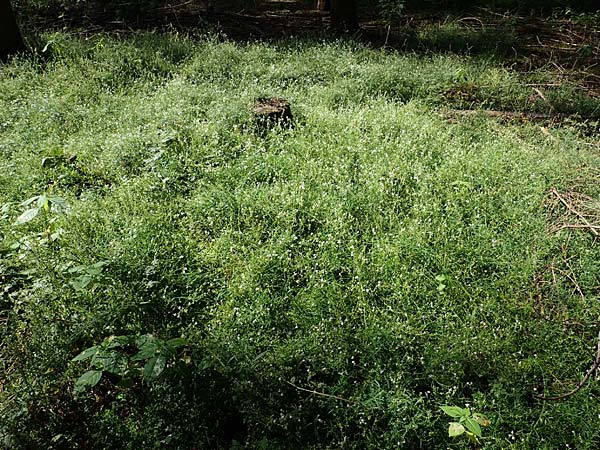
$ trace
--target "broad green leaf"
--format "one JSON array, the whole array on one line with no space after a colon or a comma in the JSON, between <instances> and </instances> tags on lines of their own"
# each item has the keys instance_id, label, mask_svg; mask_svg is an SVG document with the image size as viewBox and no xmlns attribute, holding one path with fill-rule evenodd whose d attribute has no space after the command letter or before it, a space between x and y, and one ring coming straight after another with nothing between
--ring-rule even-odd
<instances>
[{"instance_id":1,"label":"broad green leaf","mask_svg":"<svg viewBox=\"0 0 600 450\"><path fill-rule=\"evenodd\" d=\"M93 276L101 274L103 267L109 263L106 261L100 261L88 266L84 266L84 271L88 274Z\"/></svg>"},{"instance_id":2,"label":"broad green leaf","mask_svg":"<svg viewBox=\"0 0 600 450\"><path fill-rule=\"evenodd\" d=\"M454 406L441 406L440 408L448 415L454 418L461 418L469 416L470 412L469 410Z\"/></svg>"},{"instance_id":3,"label":"broad green leaf","mask_svg":"<svg viewBox=\"0 0 600 450\"><path fill-rule=\"evenodd\" d=\"M158 350L158 343L154 341L146 342L146 343L140 347L138 353L134 355L130 360L135 361L145 360L151 358L155 356Z\"/></svg>"},{"instance_id":4,"label":"broad green leaf","mask_svg":"<svg viewBox=\"0 0 600 450\"><path fill-rule=\"evenodd\" d=\"M101 272L101 268L94 267L92 266L88 266L85 270L86 273L90 276L96 276L100 274Z\"/></svg>"},{"instance_id":5,"label":"broad green leaf","mask_svg":"<svg viewBox=\"0 0 600 450\"><path fill-rule=\"evenodd\" d=\"M480 426L478 422L472 418L468 417L464 419L464 426L470 431L478 437L482 437L482 431Z\"/></svg>"},{"instance_id":6,"label":"broad green leaf","mask_svg":"<svg viewBox=\"0 0 600 450\"><path fill-rule=\"evenodd\" d=\"M27 206L34 202L38 200L39 196L34 196L26 200L22 203L21 202L21 206Z\"/></svg>"},{"instance_id":7,"label":"broad green leaf","mask_svg":"<svg viewBox=\"0 0 600 450\"><path fill-rule=\"evenodd\" d=\"M80 266L75 266L68 269L68 272L71 273L80 273L84 271L85 271L86 266L82 265L78 265Z\"/></svg>"},{"instance_id":8,"label":"broad green leaf","mask_svg":"<svg viewBox=\"0 0 600 450\"><path fill-rule=\"evenodd\" d=\"M15 223L17 225L26 223L34 219L39 213L39 209L37 208L31 208L22 213L16 220Z\"/></svg>"},{"instance_id":9,"label":"broad green leaf","mask_svg":"<svg viewBox=\"0 0 600 450\"><path fill-rule=\"evenodd\" d=\"M165 346L171 349L175 349L179 347L184 346L188 344L187 340L183 338L175 338L168 340L165 344Z\"/></svg>"},{"instance_id":10,"label":"broad green leaf","mask_svg":"<svg viewBox=\"0 0 600 450\"><path fill-rule=\"evenodd\" d=\"M97 368L107 371L116 375L122 375L127 371L128 367L128 360L126 356L118 352L108 351L97 355L94 359L94 363Z\"/></svg>"},{"instance_id":11,"label":"broad green leaf","mask_svg":"<svg viewBox=\"0 0 600 450\"><path fill-rule=\"evenodd\" d=\"M485 415L478 413L474 413L472 416L474 420L480 424L481 426L486 427L490 425L492 423L491 422Z\"/></svg>"},{"instance_id":12,"label":"broad green leaf","mask_svg":"<svg viewBox=\"0 0 600 450\"><path fill-rule=\"evenodd\" d=\"M136 341L134 336L123 335L121 336L112 336L108 338L108 343L107 347L108 349L117 348L132 344Z\"/></svg>"},{"instance_id":13,"label":"broad green leaf","mask_svg":"<svg viewBox=\"0 0 600 450\"><path fill-rule=\"evenodd\" d=\"M53 242L54 242L63 234L64 230L61 228L60 228L50 235L50 241Z\"/></svg>"},{"instance_id":14,"label":"broad green leaf","mask_svg":"<svg viewBox=\"0 0 600 450\"><path fill-rule=\"evenodd\" d=\"M151 381L157 378L161 374L165 367L166 363L166 358L162 355L158 355L148 360L144 367L143 375L146 380Z\"/></svg>"},{"instance_id":15,"label":"broad green leaf","mask_svg":"<svg viewBox=\"0 0 600 450\"><path fill-rule=\"evenodd\" d=\"M38 209L43 209L48 210L49 208L49 201L48 197L44 194L43 194L39 196L38 195L37 204Z\"/></svg>"},{"instance_id":16,"label":"broad green leaf","mask_svg":"<svg viewBox=\"0 0 600 450\"><path fill-rule=\"evenodd\" d=\"M75 290L80 291L84 289L89 285L93 278L88 275L82 275L75 278L68 283L75 289Z\"/></svg>"},{"instance_id":17,"label":"broad green leaf","mask_svg":"<svg viewBox=\"0 0 600 450\"><path fill-rule=\"evenodd\" d=\"M138 337L137 337L135 342L138 347L140 348L146 344L148 342L156 341L157 338L152 334L145 334Z\"/></svg>"},{"instance_id":18,"label":"broad green leaf","mask_svg":"<svg viewBox=\"0 0 600 450\"><path fill-rule=\"evenodd\" d=\"M90 358L94 356L98 352L98 348L95 346L93 346L82 351L82 352L72 359L72 361L82 361Z\"/></svg>"},{"instance_id":19,"label":"broad green leaf","mask_svg":"<svg viewBox=\"0 0 600 450\"><path fill-rule=\"evenodd\" d=\"M448 433L450 437L453 437L462 435L465 431L465 429L463 425L457 422L452 422L449 424Z\"/></svg>"},{"instance_id":20,"label":"broad green leaf","mask_svg":"<svg viewBox=\"0 0 600 450\"><path fill-rule=\"evenodd\" d=\"M76 382L74 388L75 392L80 393L84 392L96 385L100 380L102 376L102 372L97 370L89 370L82 375Z\"/></svg>"},{"instance_id":21,"label":"broad green leaf","mask_svg":"<svg viewBox=\"0 0 600 450\"><path fill-rule=\"evenodd\" d=\"M53 196L48 198L48 200L52 207L52 210L59 213L63 211L65 208L66 200L61 197L55 196Z\"/></svg>"}]
</instances>

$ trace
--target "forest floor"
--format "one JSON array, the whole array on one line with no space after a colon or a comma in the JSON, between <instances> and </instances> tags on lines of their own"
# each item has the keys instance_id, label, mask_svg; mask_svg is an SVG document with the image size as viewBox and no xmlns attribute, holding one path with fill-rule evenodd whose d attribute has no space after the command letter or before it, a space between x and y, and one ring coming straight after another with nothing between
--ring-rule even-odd
<instances>
[{"instance_id":1,"label":"forest floor","mask_svg":"<svg viewBox=\"0 0 600 450\"><path fill-rule=\"evenodd\" d=\"M600 311L600 148L598 140L597 29L586 17L515 17L482 10L480 15L408 15L396 29L372 20L362 20L363 34L337 37L327 32L325 16L309 11L314 28L276 28L303 13L292 8L206 17L183 12L138 24L107 18L69 24L69 14L30 40L37 51L0 66L0 448L96 449L231 448L266 449L473 448L466 437L450 438L444 405L471 409L459 412L485 449L597 449L600 441L600 393L594 375L600 364L598 335ZM292 122L259 128L251 106L261 97L283 97L291 103ZM471 413L486 414L483 431Z\"/></svg>"},{"instance_id":2,"label":"forest floor","mask_svg":"<svg viewBox=\"0 0 600 450\"><path fill-rule=\"evenodd\" d=\"M371 48L420 54L440 54L478 55L493 58L506 69L524 74L548 73L552 79L542 83L531 83L533 100L545 99L545 92L568 86L593 98L600 98L600 33L597 14L581 14L565 11L544 17L513 14L481 8L476 8L465 12L445 11L412 13L408 12L392 24L368 14L360 16L360 30L349 37ZM112 12L89 11L85 14L78 8L60 15L60 21L52 17L40 22L45 29L68 27L82 35L108 31L122 35L144 30L174 29L193 34L211 29L230 39L239 41L270 40L292 37L334 39L340 36L328 33L329 13L314 9L312 4L302 0L264 0L258 7L227 12L217 11L208 12L206 3L189 1L174 5L166 4L155 10L146 11L143 19L116 20ZM457 95L469 96L468 92Z\"/></svg>"}]
</instances>

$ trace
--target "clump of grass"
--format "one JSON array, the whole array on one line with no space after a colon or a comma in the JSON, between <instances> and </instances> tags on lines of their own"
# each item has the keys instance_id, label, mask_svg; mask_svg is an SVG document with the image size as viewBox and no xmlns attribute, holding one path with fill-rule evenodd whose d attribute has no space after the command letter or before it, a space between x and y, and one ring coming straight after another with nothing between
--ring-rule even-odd
<instances>
[{"instance_id":1,"label":"clump of grass","mask_svg":"<svg viewBox=\"0 0 600 450\"><path fill-rule=\"evenodd\" d=\"M549 234L545 202L550 187L566 188L581 168L599 163L587 139L569 128L544 130L534 125L505 125L476 116L449 124L435 110L460 82L482 86L471 108L521 103L527 89L520 78L486 58L387 54L349 42L248 44L152 35L126 40L102 36L84 42L56 34L57 50L48 61L16 60L4 67L0 85L0 146L1 250L0 256L3 383L0 393L0 433L5 447L180 448L397 448L436 447L448 440L439 405L469 403L493 420L483 441L488 448L555 448L567 442L576 448L593 448L598 428L597 401L590 385L572 402L542 405L532 394L573 377L590 360L595 338L598 250L586 235ZM165 339L184 336L190 344L186 355L167 365L157 381L126 384L108 375L89 394L76 396L71 387L83 368L69 360L112 335L139 335L147 332ZM250 103L266 93L290 99L297 122L295 128L276 128L261 137L251 131ZM569 288L566 279L540 304L535 281L568 242L584 296ZM15 225L27 198L43 193L61 197L67 206L62 214L50 209L27 223ZM82 283L82 269L102 267Z\"/></svg>"}]
</instances>

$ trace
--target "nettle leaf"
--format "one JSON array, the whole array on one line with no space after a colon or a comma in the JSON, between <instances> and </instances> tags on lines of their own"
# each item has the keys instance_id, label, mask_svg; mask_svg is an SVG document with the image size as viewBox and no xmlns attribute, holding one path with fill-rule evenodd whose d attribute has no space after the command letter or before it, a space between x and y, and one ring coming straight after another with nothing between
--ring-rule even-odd
<instances>
[{"instance_id":1,"label":"nettle leaf","mask_svg":"<svg viewBox=\"0 0 600 450\"><path fill-rule=\"evenodd\" d=\"M166 359L164 355L159 354L153 357L145 364L143 372L143 376L147 381L151 381L156 379L160 375L164 369L166 365Z\"/></svg>"},{"instance_id":2,"label":"nettle leaf","mask_svg":"<svg viewBox=\"0 0 600 450\"><path fill-rule=\"evenodd\" d=\"M82 361L90 358L94 356L98 353L98 347L94 346L93 346L82 351L82 352L72 359L72 361Z\"/></svg>"},{"instance_id":3,"label":"nettle leaf","mask_svg":"<svg viewBox=\"0 0 600 450\"><path fill-rule=\"evenodd\" d=\"M448 433L450 437L453 437L459 436L461 435L466 431L463 425L457 422L452 422L449 424Z\"/></svg>"},{"instance_id":4,"label":"nettle leaf","mask_svg":"<svg viewBox=\"0 0 600 450\"><path fill-rule=\"evenodd\" d=\"M90 370L86 372L76 381L74 389L76 393L82 393L90 389L96 385L100 380L102 376L102 371L94 370Z\"/></svg>"},{"instance_id":5,"label":"nettle leaf","mask_svg":"<svg viewBox=\"0 0 600 450\"><path fill-rule=\"evenodd\" d=\"M484 427L491 425L491 421L484 415L479 413L474 413L472 416L475 421L480 425Z\"/></svg>"},{"instance_id":6,"label":"nettle leaf","mask_svg":"<svg viewBox=\"0 0 600 450\"><path fill-rule=\"evenodd\" d=\"M39 208L33 208L29 209L24 212L16 219L15 224L18 225L26 223L34 219L39 213Z\"/></svg>"},{"instance_id":7,"label":"nettle leaf","mask_svg":"<svg viewBox=\"0 0 600 450\"><path fill-rule=\"evenodd\" d=\"M440 408L448 415L454 418L464 418L469 416L470 415L470 411L469 410L454 406L441 406Z\"/></svg>"},{"instance_id":8,"label":"nettle leaf","mask_svg":"<svg viewBox=\"0 0 600 450\"><path fill-rule=\"evenodd\" d=\"M475 435L478 437L482 437L482 431L480 426L478 422L472 418L470 417L466 417L463 422L465 427Z\"/></svg>"}]
</instances>

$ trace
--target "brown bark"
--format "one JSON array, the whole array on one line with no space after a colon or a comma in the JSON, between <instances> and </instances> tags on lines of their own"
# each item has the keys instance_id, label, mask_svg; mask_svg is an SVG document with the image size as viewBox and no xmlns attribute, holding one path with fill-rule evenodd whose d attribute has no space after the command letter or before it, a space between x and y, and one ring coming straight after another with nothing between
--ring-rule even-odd
<instances>
[{"instance_id":1,"label":"brown bark","mask_svg":"<svg viewBox=\"0 0 600 450\"><path fill-rule=\"evenodd\" d=\"M318 0L317 3L317 10L324 11L330 11L331 9L331 0Z\"/></svg>"},{"instance_id":2,"label":"brown bark","mask_svg":"<svg viewBox=\"0 0 600 450\"><path fill-rule=\"evenodd\" d=\"M16 22L14 14L9 0L0 0L0 60L4 60L9 56L16 53L25 51L26 49Z\"/></svg>"},{"instance_id":3,"label":"brown bark","mask_svg":"<svg viewBox=\"0 0 600 450\"><path fill-rule=\"evenodd\" d=\"M331 24L332 28L342 31L356 31L358 28L357 9L356 0L331 0Z\"/></svg>"}]
</instances>

